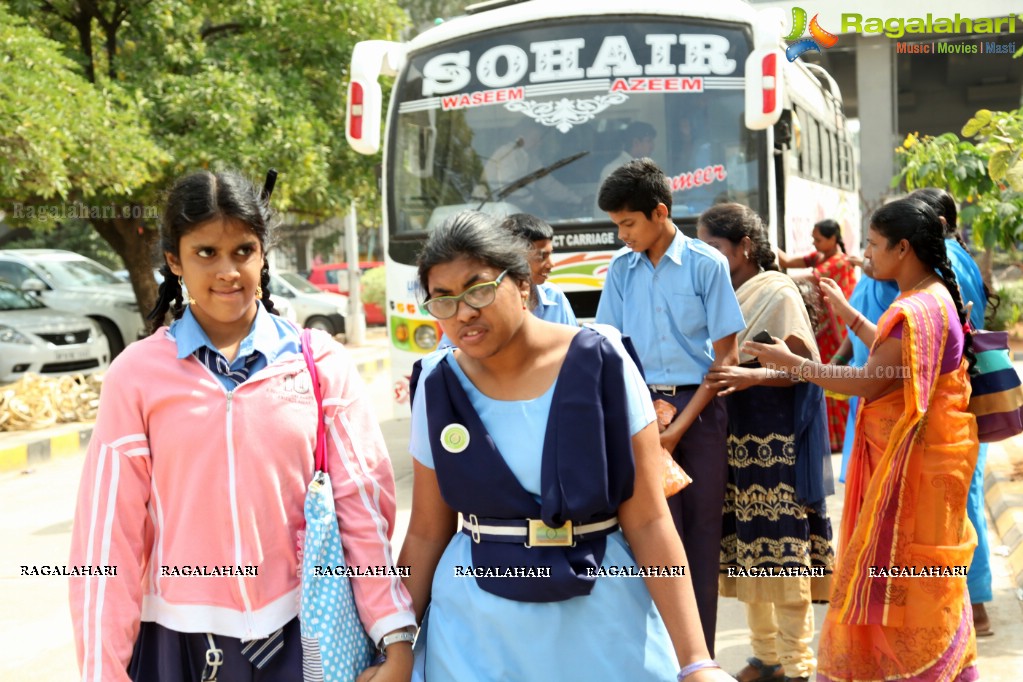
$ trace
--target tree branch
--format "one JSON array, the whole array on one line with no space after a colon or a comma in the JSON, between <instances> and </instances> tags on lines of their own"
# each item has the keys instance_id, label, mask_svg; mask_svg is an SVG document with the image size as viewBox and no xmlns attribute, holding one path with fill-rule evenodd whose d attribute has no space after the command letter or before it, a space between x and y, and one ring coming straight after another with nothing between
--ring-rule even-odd
<instances>
[{"instance_id":1,"label":"tree branch","mask_svg":"<svg viewBox=\"0 0 1023 682\"><path fill-rule=\"evenodd\" d=\"M242 33L246 29L245 25L239 22L233 22L229 23L206 27L201 31L200 36L204 41L217 35L216 34L233 32Z\"/></svg>"}]
</instances>

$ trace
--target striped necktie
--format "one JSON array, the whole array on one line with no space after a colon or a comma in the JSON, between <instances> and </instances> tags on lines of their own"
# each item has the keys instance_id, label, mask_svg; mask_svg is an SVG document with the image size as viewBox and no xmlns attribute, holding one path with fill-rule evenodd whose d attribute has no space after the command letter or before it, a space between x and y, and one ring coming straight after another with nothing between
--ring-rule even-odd
<instances>
[{"instance_id":1,"label":"striped necktie","mask_svg":"<svg viewBox=\"0 0 1023 682\"><path fill-rule=\"evenodd\" d=\"M245 358L243 367L236 369L232 369L230 364L222 354L206 346L200 346L193 354L211 371L230 380L236 386L246 380L250 374L252 365L261 357L260 353L255 351Z\"/></svg>"}]
</instances>

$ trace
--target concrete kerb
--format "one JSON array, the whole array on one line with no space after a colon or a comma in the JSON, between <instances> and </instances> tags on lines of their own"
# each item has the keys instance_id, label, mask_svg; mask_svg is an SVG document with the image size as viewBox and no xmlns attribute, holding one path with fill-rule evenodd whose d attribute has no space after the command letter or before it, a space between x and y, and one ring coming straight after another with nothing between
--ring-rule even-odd
<instances>
[{"instance_id":1,"label":"concrete kerb","mask_svg":"<svg viewBox=\"0 0 1023 682\"><path fill-rule=\"evenodd\" d=\"M985 500L1001 540L1001 547L995 551L1005 554L1009 563L1017 598L1023 602L1023 435L989 445L987 468L985 476ZM1014 471L1013 461L1018 463Z\"/></svg>"},{"instance_id":2,"label":"concrete kerb","mask_svg":"<svg viewBox=\"0 0 1023 682\"><path fill-rule=\"evenodd\" d=\"M89 442L93 429L93 422L77 422L57 425L43 429L28 431L0 432L0 474L29 470L52 459L77 455ZM390 366L386 336L382 342L376 341L365 345L346 347L364 381L368 383L380 372L389 372Z\"/></svg>"}]
</instances>

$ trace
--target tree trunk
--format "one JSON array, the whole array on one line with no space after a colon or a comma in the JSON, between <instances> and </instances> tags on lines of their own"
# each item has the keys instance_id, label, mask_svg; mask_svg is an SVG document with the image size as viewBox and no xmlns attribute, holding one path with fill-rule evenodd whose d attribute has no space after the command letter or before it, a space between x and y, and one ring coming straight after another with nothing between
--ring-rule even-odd
<instances>
[{"instance_id":1,"label":"tree trunk","mask_svg":"<svg viewBox=\"0 0 1023 682\"><path fill-rule=\"evenodd\" d=\"M994 251L992 247L984 251L981 258L980 267L983 282L987 286L989 291L994 292L995 290L993 279L993 261Z\"/></svg>"},{"instance_id":2,"label":"tree trunk","mask_svg":"<svg viewBox=\"0 0 1023 682\"><path fill-rule=\"evenodd\" d=\"M141 316L144 317L154 308L159 290L153 272L157 238L157 232L145 226L138 219L122 218L96 219L91 221L96 230L114 249L122 258L128 271L131 283L137 299ZM135 339L125 339L126 344Z\"/></svg>"}]
</instances>

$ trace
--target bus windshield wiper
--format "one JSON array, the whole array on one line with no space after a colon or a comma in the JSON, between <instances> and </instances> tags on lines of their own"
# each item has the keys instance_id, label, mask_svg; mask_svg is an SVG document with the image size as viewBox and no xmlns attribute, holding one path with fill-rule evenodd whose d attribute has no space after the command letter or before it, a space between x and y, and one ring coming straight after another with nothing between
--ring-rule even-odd
<instances>
[{"instance_id":1,"label":"bus windshield wiper","mask_svg":"<svg viewBox=\"0 0 1023 682\"><path fill-rule=\"evenodd\" d=\"M475 210L480 211L485 204L495 199L502 200L520 189L589 154L590 152L585 150L563 158L529 173L507 184L495 193L489 193Z\"/></svg>"}]
</instances>

